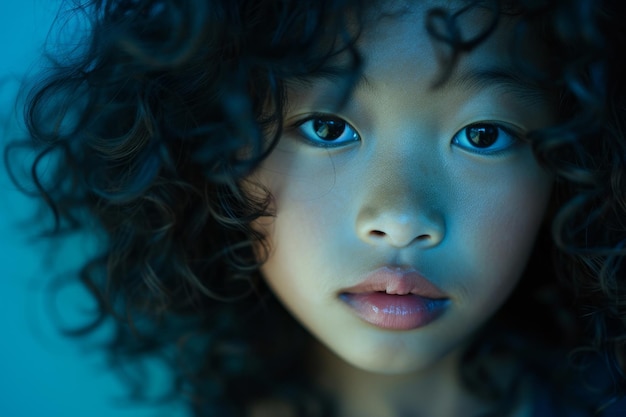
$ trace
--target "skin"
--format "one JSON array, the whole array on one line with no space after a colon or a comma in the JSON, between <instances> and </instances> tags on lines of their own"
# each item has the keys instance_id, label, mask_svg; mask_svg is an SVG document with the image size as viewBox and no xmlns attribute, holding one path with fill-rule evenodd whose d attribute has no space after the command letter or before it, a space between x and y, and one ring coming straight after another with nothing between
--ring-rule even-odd
<instances>
[{"instance_id":1,"label":"skin","mask_svg":"<svg viewBox=\"0 0 626 417\"><path fill-rule=\"evenodd\" d=\"M314 80L312 84L295 86L288 92L289 106L285 121L286 130L278 146L250 178L250 184L260 184L271 192L276 217L259 220L255 226L267 234L270 253L261 273L283 304L320 342L313 355L319 382L338 395L342 416L396 416L409 409L414 416L465 416L486 407L462 388L456 371L460 354L474 333L497 311L515 288L527 262L550 197L552 178L536 162L529 144L500 129L495 153L480 153L464 139L465 127L478 122L496 123L521 136L552 121L549 100L500 82L483 85L456 82L469 71L512 66L507 53L510 22L499 26L495 34L460 61L452 78L439 89L430 88L441 70L438 58L447 48L433 40L424 29L424 11L442 2L426 1L368 25L358 45L365 58L365 81L359 85L345 107L338 109L338 80ZM416 269L450 298L450 304L442 316L424 327L404 331L382 329L364 321L338 297L343 289L360 283L369 272L384 266ZM350 124L359 138L331 147L316 135L312 122L301 123L314 113L327 113ZM461 20L462 33L470 35L485 18L477 12ZM517 416L529 411L520 405ZM349 139L353 131L343 131ZM398 3L388 5L395 11Z\"/></svg>"}]
</instances>

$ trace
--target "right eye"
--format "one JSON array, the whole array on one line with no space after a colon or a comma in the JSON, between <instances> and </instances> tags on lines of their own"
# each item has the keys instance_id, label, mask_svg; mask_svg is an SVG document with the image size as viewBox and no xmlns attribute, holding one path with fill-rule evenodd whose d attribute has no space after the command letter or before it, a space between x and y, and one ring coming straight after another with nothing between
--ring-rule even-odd
<instances>
[{"instance_id":1,"label":"right eye","mask_svg":"<svg viewBox=\"0 0 626 417\"><path fill-rule=\"evenodd\" d=\"M352 126L344 120L338 117L327 115L315 115L302 120L297 125L298 131L304 138L315 146L329 148L343 146L353 142L360 141L360 136Z\"/></svg>"}]
</instances>

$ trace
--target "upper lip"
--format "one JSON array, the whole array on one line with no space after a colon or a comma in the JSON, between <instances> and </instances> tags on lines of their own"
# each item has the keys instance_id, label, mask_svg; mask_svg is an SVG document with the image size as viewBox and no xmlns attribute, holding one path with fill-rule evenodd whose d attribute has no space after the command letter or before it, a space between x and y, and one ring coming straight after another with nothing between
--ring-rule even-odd
<instances>
[{"instance_id":1,"label":"upper lip","mask_svg":"<svg viewBox=\"0 0 626 417\"><path fill-rule=\"evenodd\" d=\"M404 295L412 294L427 298L436 299L444 299L449 297L445 293L414 269L407 269L399 267L384 266L368 274L359 284L343 289L340 293L354 293L352 294L375 292L386 292L387 294Z\"/></svg>"}]
</instances>

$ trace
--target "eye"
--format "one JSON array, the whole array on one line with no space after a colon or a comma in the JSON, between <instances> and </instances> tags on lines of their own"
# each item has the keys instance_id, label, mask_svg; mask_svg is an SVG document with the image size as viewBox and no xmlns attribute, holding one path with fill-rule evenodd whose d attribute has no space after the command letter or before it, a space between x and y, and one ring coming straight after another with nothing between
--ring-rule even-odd
<instances>
[{"instance_id":1,"label":"eye","mask_svg":"<svg viewBox=\"0 0 626 417\"><path fill-rule=\"evenodd\" d=\"M520 135L512 132L512 130L496 123L482 122L469 125L463 128L453 136L452 143L468 151L480 154L485 154L487 155L500 153L517 144L520 139Z\"/></svg>"},{"instance_id":2,"label":"eye","mask_svg":"<svg viewBox=\"0 0 626 417\"><path fill-rule=\"evenodd\" d=\"M360 141L360 136L352 126L344 120L338 117L327 115L316 115L305 119L297 124L298 130L301 135L315 146L329 148L343 146L353 142Z\"/></svg>"}]
</instances>

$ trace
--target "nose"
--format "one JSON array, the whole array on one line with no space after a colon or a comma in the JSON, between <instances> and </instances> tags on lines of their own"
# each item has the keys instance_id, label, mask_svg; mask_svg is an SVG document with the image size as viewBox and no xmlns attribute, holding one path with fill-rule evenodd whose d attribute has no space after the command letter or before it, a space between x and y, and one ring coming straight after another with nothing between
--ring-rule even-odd
<instances>
[{"instance_id":1,"label":"nose","mask_svg":"<svg viewBox=\"0 0 626 417\"><path fill-rule=\"evenodd\" d=\"M386 204L376 207L371 205L362 209L357 219L357 233L362 240L370 244L387 245L397 248L402 248L410 246L417 246L421 248L435 247L443 240L444 232L444 221L438 213L428 212L414 204L409 204L396 201L396 206L389 200Z\"/></svg>"},{"instance_id":2,"label":"nose","mask_svg":"<svg viewBox=\"0 0 626 417\"><path fill-rule=\"evenodd\" d=\"M433 219L429 219L422 215L416 212L410 212L407 210L396 209L394 210L382 210L377 212L374 210L367 210L363 212L359 227L359 234L362 240L372 244L387 244L396 248L401 248L416 245L423 248L435 246L443 239L443 232L442 221L437 221Z\"/></svg>"},{"instance_id":3,"label":"nose","mask_svg":"<svg viewBox=\"0 0 626 417\"><path fill-rule=\"evenodd\" d=\"M445 220L440 205L442 198L437 192L442 177L432 170L428 174L423 170L417 171L406 167L411 166L410 161L400 161L396 159L396 164L375 164L383 168L370 172L371 176L366 182L356 220L356 232L361 240L373 245L388 245L395 248L414 246L425 248L437 246L445 237Z\"/></svg>"}]
</instances>

